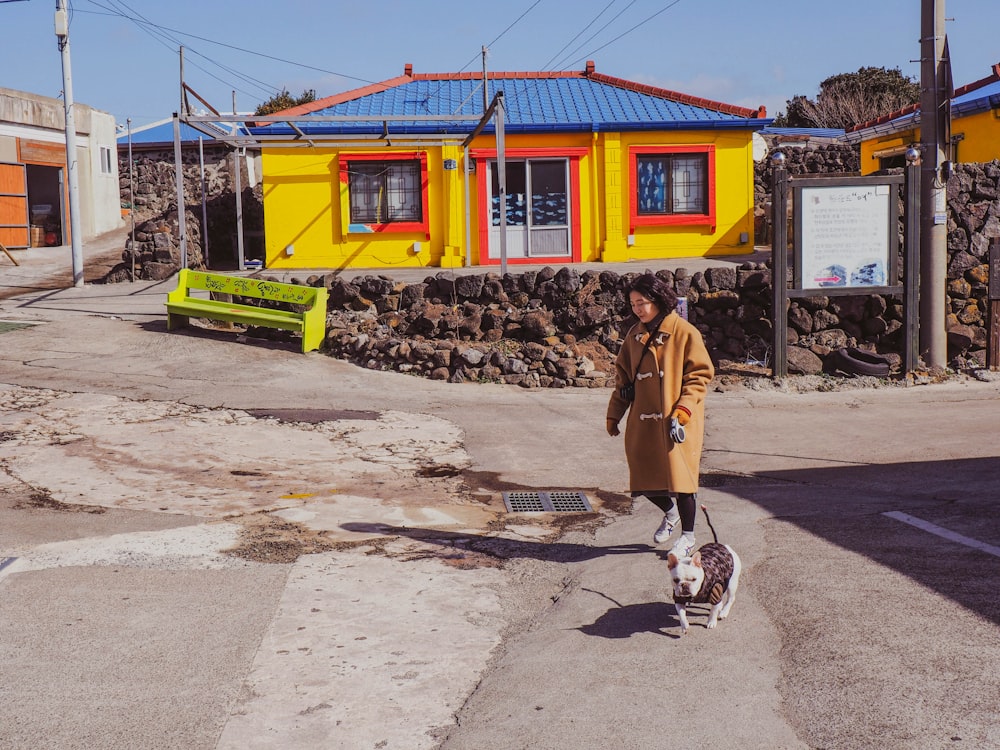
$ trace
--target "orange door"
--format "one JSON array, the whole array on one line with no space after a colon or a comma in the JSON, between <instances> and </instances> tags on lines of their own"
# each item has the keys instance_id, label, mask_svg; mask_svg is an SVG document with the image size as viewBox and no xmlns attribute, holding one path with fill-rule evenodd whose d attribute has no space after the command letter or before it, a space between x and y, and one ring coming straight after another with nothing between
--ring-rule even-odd
<instances>
[{"instance_id":1,"label":"orange door","mask_svg":"<svg viewBox=\"0 0 1000 750\"><path fill-rule=\"evenodd\" d=\"M26 183L26 169L24 165L18 164L0 163L0 243L8 248L29 247L28 201Z\"/></svg>"}]
</instances>

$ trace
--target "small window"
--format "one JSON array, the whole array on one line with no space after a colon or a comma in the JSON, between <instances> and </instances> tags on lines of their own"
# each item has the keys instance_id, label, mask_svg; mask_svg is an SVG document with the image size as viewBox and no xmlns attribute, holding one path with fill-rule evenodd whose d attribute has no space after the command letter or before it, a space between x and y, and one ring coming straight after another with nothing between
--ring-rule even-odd
<instances>
[{"instance_id":1,"label":"small window","mask_svg":"<svg viewBox=\"0 0 1000 750\"><path fill-rule=\"evenodd\" d=\"M632 227L682 224L715 226L715 156L714 145L649 146L635 146L630 148L630 179L629 195Z\"/></svg>"},{"instance_id":2,"label":"small window","mask_svg":"<svg viewBox=\"0 0 1000 750\"><path fill-rule=\"evenodd\" d=\"M112 165L112 153L110 148L105 146L100 146L101 174L113 174Z\"/></svg>"},{"instance_id":3,"label":"small window","mask_svg":"<svg viewBox=\"0 0 1000 750\"><path fill-rule=\"evenodd\" d=\"M636 155L637 191L637 211L638 215L706 214L708 198L707 191L707 156L701 155L666 154L662 155Z\"/></svg>"},{"instance_id":4,"label":"small window","mask_svg":"<svg viewBox=\"0 0 1000 750\"><path fill-rule=\"evenodd\" d=\"M422 175L420 161L415 160L401 161L348 161L351 223L372 224L378 225L405 222L420 222L423 216L422 195Z\"/></svg>"}]
</instances>

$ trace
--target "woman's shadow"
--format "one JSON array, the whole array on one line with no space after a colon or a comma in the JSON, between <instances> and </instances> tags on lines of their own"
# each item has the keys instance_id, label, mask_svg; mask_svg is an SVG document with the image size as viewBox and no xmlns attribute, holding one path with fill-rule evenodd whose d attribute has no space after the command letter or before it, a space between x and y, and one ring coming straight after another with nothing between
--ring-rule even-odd
<instances>
[{"instance_id":1,"label":"woman's shadow","mask_svg":"<svg viewBox=\"0 0 1000 750\"><path fill-rule=\"evenodd\" d=\"M356 533L401 536L429 544L436 544L451 551L466 550L504 560L521 558L564 563L583 562L610 555L655 553L662 557L663 553L647 544L639 543L604 546L598 546L561 542L544 542L447 531L437 529L401 527L375 523L353 522L340 525L342 529ZM613 639L628 638L635 634L648 632L675 638L680 636L664 632L665 627L680 627L672 602L667 600L629 605L623 605L605 594L591 589L580 589L602 596L616 605L610 608L593 623L575 628L587 635Z\"/></svg>"},{"instance_id":2,"label":"woman's shadow","mask_svg":"<svg viewBox=\"0 0 1000 750\"><path fill-rule=\"evenodd\" d=\"M599 546L560 542L546 542L523 539L514 539L448 531L426 528L401 527L375 523L353 522L340 525L344 530L358 533L401 536L425 543L438 545L456 550L468 550L503 560L522 558L554 562L570 563L587 561L610 555L645 553L652 552L653 548L646 544L634 544Z\"/></svg>"}]
</instances>

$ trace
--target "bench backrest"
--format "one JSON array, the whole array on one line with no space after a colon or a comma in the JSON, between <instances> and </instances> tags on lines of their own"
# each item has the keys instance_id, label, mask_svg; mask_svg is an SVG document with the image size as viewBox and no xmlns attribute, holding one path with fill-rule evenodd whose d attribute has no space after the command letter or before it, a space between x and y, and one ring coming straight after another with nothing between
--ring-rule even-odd
<instances>
[{"instance_id":1,"label":"bench backrest","mask_svg":"<svg viewBox=\"0 0 1000 750\"><path fill-rule=\"evenodd\" d=\"M311 305L315 303L319 288L245 277L230 276L186 269L180 269L178 281L178 289L198 289L212 292L265 299L301 305Z\"/></svg>"}]
</instances>

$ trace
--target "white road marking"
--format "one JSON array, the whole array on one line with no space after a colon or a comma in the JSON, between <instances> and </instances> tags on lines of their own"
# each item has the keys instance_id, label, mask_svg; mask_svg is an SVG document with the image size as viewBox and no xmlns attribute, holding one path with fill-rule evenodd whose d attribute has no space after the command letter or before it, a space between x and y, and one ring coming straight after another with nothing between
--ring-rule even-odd
<instances>
[{"instance_id":1,"label":"white road marking","mask_svg":"<svg viewBox=\"0 0 1000 750\"><path fill-rule=\"evenodd\" d=\"M923 520L898 511L882 513L886 516L903 522L932 534L995 556L1000 558L1000 547L995 546L957 533Z\"/></svg>"}]
</instances>

